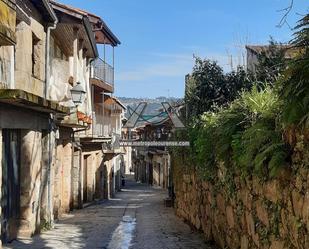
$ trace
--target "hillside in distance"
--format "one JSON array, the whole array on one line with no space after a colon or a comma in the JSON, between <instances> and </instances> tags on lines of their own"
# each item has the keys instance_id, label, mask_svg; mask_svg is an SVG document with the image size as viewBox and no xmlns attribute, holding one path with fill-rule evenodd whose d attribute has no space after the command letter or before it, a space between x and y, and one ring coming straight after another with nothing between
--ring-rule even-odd
<instances>
[{"instance_id":1,"label":"hillside in distance","mask_svg":"<svg viewBox=\"0 0 309 249\"><path fill-rule=\"evenodd\" d=\"M144 114L148 115L151 114L157 114L162 107L161 103L164 102L168 102L172 104L175 103L179 102L183 99L179 98L169 97L158 97L154 99L148 98L136 98L120 97L116 97L128 108L129 107L134 110L138 105L139 103L143 102L147 102L148 105L147 106L145 110Z\"/></svg>"}]
</instances>

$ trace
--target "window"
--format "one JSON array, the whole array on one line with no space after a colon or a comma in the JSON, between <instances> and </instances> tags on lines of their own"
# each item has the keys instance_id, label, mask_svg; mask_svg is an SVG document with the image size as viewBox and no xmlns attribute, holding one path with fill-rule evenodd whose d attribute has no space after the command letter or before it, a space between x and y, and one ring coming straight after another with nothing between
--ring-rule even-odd
<instances>
[{"instance_id":1,"label":"window","mask_svg":"<svg viewBox=\"0 0 309 249\"><path fill-rule=\"evenodd\" d=\"M40 59L41 55L41 43L40 39L36 37L34 33L32 35L32 75L37 78L40 79L41 77Z\"/></svg>"}]
</instances>

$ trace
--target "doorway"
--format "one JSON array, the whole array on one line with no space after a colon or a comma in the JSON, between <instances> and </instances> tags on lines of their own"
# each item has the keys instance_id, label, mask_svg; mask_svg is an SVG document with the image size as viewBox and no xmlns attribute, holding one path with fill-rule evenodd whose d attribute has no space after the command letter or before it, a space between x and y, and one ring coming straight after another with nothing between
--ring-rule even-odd
<instances>
[{"instance_id":1,"label":"doorway","mask_svg":"<svg viewBox=\"0 0 309 249\"><path fill-rule=\"evenodd\" d=\"M2 144L3 142L2 159L2 192L1 205L2 209L1 240L5 243L9 242L17 238L17 231L19 226L20 210L20 141L21 143L20 135L20 131L16 130L3 130L3 137Z\"/></svg>"},{"instance_id":2,"label":"doorway","mask_svg":"<svg viewBox=\"0 0 309 249\"><path fill-rule=\"evenodd\" d=\"M153 185L153 164L151 163L149 163L149 173L148 171L149 176L149 180L148 184Z\"/></svg>"},{"instance_id":3,"label":"doorway","mask_svg":"<svg viewBox=\"0 0 309 249\"><path fill-rule=\"evenodd\" d=\"M107 166L104 162L103 171L103 187L104 199L108 199L108 175Z\"/></svg>"},{"instance_id":4,"label":"doorway","mask_svg":"<svg viewBox=\"0 0 309 249\"><path fill-rule=\"evenodd\" d=\"M88 197L87 193L88 191L87 184L87 161L89 160L87 160L89 156L84 156L83 163L83 203L85 203L88 201Z\"/></svg>"}]
</instances>

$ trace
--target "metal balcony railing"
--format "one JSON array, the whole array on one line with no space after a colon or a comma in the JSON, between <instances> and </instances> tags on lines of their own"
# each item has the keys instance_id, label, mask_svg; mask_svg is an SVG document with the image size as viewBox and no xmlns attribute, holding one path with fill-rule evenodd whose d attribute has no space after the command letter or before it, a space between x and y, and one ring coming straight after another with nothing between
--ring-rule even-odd
<instances>
[{"instance_id":1,"label":"metal balcony railing","mask_svg":"<svg viewBox=\"0 0 309 249\"><path fill-rule=\"evenodd\" d=\"M98 79L112 86L114 86L114 68L103 60L99 58L98 58L92 62L92 78Z\"/></svg>"},{"instance_id":2,"label":"metal balcony railing","mask_svg":"<svg viewBox=\"0 0 309 249\"><path fill-rule=\"evenodd\" d=\"M92 114L92 120L91 129L87 131L85 135L87 136L98 137L110 137L112 133L111 120L112 119L108 116L103 116L102 107L103 109L103 107L99 105L95 105L94 107L94 111Z\"/></svg>"}]
</instances>

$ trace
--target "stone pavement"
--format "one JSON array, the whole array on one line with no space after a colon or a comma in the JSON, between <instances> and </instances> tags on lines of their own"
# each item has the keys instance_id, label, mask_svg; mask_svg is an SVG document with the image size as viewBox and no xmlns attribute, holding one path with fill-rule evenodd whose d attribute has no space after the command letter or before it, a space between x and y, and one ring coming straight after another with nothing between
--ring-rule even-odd
<instances>
[{"instance_id":1,"label":"stone pavement","mask_svg":"<svg viewBox=\"0 0 309 249\"><path fill-rule=\"evenodd\" d=\"M153 188L128 180L126 186L121 192L117 193L116 198L96 204L84 209L75 211L63 218L55 224L54 229L33 237L32 239L27 239L14 242L5 246L6 249L11 248L39 249L44 248L49 249L53 248L62 249L85 248L96 249L94 248L107 249L202 249L213 249L214 247L205 243L201 234L197 232L192 231L188 225L174 215L173 209L164 207L163 200L167 195L166 191Z\"/></svg>"}]
</instances>

